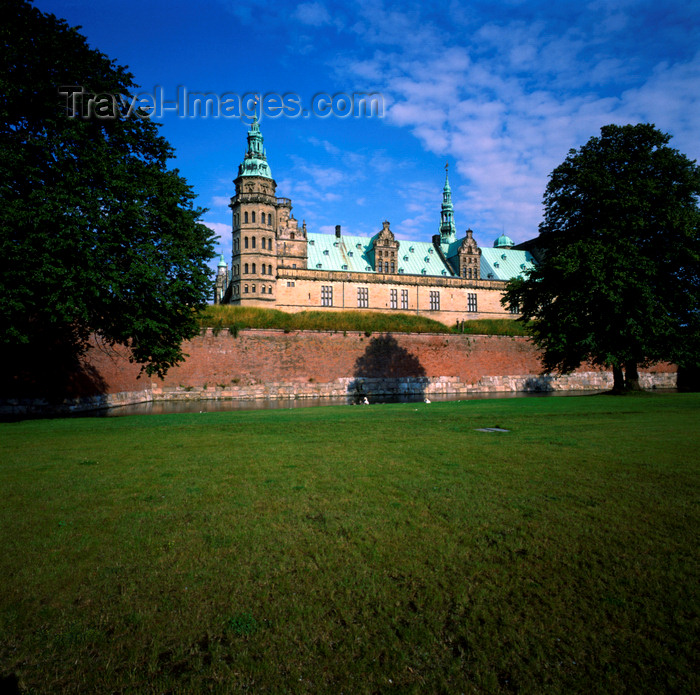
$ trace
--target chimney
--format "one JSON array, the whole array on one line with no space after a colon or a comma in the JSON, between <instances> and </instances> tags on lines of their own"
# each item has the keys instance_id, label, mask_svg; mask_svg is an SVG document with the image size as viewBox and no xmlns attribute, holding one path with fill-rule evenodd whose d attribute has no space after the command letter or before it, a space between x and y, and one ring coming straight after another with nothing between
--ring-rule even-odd
<instances>
[{"instance_id":1,"label":"chimney","mask_svg":"<svg viewBox=\"0 0 700 695\"><path fill-rule=\"evenodd\" d=\"M341 225L336 225L335 228L335 236L338 238L342 237L341 236Z\"/></svg>"}]
</instances>

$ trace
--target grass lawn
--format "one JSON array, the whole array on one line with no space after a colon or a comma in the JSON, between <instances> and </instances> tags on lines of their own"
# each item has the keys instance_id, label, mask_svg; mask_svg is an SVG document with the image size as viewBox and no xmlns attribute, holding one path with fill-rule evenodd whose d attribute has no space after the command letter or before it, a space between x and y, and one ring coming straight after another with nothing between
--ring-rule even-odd
<instances>
[{"instance_id":1,"label":"grass lawn","mask_svg":"<svg viewBox=\"0 0 700 695\"><path fill-rule=\"evenodd\" d=\"M428 333L461 333L518 336L528 336L527 328L520 322L509 318L499 319L477 319L463 322L458 326L449 327L442 323L424 316L406 313L384 313L380 312L315 310L289 313L273 309L227 305L208 305L198 317L200 328L213 328L216 333L226 328L235 334L241 329L250 328L293 330L340 331L364 331L368 333L397 333L405 332Z\"/></svg>"},{"instance_id":2,"label":"grass lawn","mask_svg":"<svg viewBox=\"0 0 700 695\"><path fill-rule=\"evenodd\" d=\"M409 404L92 419L63 419L0 424L0 541L0 678L18 678L21 693L182 693L207 692L314 693L695 693L700 691L698 668L699 394L596 396ZM508 428L508 433L477 432L476 427Z\"/></svg>"}]
</instances>

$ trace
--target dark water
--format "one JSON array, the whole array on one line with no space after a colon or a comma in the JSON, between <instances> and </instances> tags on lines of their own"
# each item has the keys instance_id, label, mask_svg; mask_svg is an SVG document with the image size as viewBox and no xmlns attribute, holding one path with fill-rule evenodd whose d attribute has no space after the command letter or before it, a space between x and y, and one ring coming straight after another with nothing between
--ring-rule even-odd
<instances>
[{"instance_id":1,"label":"dark water","mask_svg":"<svg viewBox=\"0 0 700 695\"><path fill-rule=\"evenodd\" d=\"M246 410L286 409L326 406L347 406L356 404L351 397L320 397L318 398L282 399L213 400L173 401L152 402L116 407L102 410L76 414L79 417L113 417L135 415L220 412ZM551 397L597 394L601 391L552 391L548 392L514 392L476 393L468 395L437 395L429 397L431 402L459 401L493 399ZM424 396L377 396L369 398L370 404L423 402Z\"/></svg>"}]
</instances>

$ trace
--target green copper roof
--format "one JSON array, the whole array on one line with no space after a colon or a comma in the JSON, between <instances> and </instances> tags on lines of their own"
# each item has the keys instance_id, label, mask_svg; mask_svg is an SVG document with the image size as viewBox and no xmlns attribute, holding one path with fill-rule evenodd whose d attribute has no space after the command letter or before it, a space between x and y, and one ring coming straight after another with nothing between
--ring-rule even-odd
<instances>
[{"instance_id":1,"label":"green copper roof","mask_svg":"<svg viewBox=\"0 0 700 695\"><path fill-rule=\"evenodd\" d=\"M482 248L481 262L480 266L481 270L481 279L492 279L506 281L510 280L520 275L526 270L534 268L535 264L534 258L528 251L512 249L496 248Z\"/></svg>"},{"instance_id":2,"label":"green copper roof","mask_svg":"<svg viewBox=\"0 0 700 695\"><path fill-rule=\"evenodd\" d=\"M447 244L453 242L456 236L456 229L454 219L454 210L451 198L451 190L448 178L448 167L447 163L445 167L446 173L446 177L443 192L443 198L441 210L441 221L440 226L441 244Z\"/></svg>"},{"instance_id":3,"label":"green copper roof","mask_svg":"<svg viewBox=\"0 0 700 695\"><path fill-rule=\"evenodd\" d=\"M515 245L512 239L503 233L502 235L498 237L494 243L494 248L511 247Z\"/></svg>"},{"instance_id":4,"label":"green copper roof","mask_svg":"<svg viewBox=\"0 0 700 695\"><path fill-rule=\"evenodd\" d=\"M221 254L219 264L218 262L218 267L227 267L227 264L224 258L224 254Z\"/></svg>"},{"instance_id":5,"label":"green copper roof","mask_svg":"<svg viewBox=\"0 0 700 695\"><path fill-rule=\"evenodd\" d=\"M238 176L258 176L272 179L271 171L266 159L266 154L263 144L263 138L258 124L257 117L255 117L248 133L247 137L248 145L243 162L239 166Z\"/></svg>"},{"instance_id":6,"label":"green copper roof","mask_svg":"<svg viewBox=\"0 0 700 695\"><path fill-rule=\"evenodd\" d=\"M372 255L370 251L374 237L363 237L344 234L339 238L331 234L309 233L307 250L308 254L308 268L312 270L322 270L356 272L375 272L375 267L371 259ZM400 240L397 253L396 274L404 274L438 276L451 276L452 273L442 260L431 243Z\"/></svg>"}]
</instances>

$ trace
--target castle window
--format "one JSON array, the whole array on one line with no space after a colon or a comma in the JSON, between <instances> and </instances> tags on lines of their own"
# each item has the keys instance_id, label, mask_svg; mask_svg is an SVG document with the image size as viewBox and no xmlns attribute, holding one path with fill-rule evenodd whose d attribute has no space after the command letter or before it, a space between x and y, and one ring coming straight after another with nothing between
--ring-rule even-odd
<instances>
[{"instance_id":1,"label":"castle window","mask_svg":"<svg viewBox=\"0 0 700 695\"><path fill-rule=\"evenodd\" d=\"M369 304L369 291L367 287L361 287L357 289L357 304L358 308L368 308Z\"/></svg>"},{"instance_id":2,"label":"castle window","mask_svg":"<svg viewBox=\"0 0 700 695\"><path fill-rule=\"evenodd\" d=\"M390 263L386 262L384 264L384 272L387 273L389 272L389 264Z\"/></svg>"},{"instance_id":3,"label":"castle window","mask_svg":"<svg viewBox=\"0 0 700 695\"><path fill-rule=\"evenodd\" d=\"M265 294L266 292L266 288L263 284L261 287L261 293Z\"/></svg>"},{"instance_id":4,"label":"castle window","mask_svg":"<svg viewBox=\"0 0 700 695\"><path fill-rule=\"evenodd\" d=\"M430 291L430 311L440 311L440 293L437 291Z\"/></svg>"},{"instance_id":5,"label":"castle window","mask_svg":"<svg viewBox=\"0 0 700 695\"><path fill-rule=\"evenodd\" d=\"M268 287L268 294L271 294L272 292L272 287L270 284Z\"/></svg>"},{"instance_id":6,"label":"castle window","mask_svg":"<svg viewBox=\"0 0 700 695\"><path fill-rule=\"evenodd\" d=\"M395 263L392 259L390 266L390 271L392 274L395 273Z\"/></svg>"},{"instance_id":7,"label":"castle window","mask_svg":"<svg viewBox=\"0 0 700 695\"><path fill-rule=\"evenodd\" d=\"M255 237L251 237L251 245L254 250L256 247L256 239Z\"/></svg>"},{"instance_id":8,"label":"castle window","mask_svg":"<svg viewBox=\"0 0 700 695\"><path fill-rule=\"evenodd\" d=\"M295 287L295 282L293 281L287 281L287 287Z\"/></svg>"},{"instance_id":9,"label":"castle window","mask_svg":"<svg viewBox=\"0 0 700 695\"><path fill-rule=\"evenodd\" d=\"M398 290L396 289L391 289L390 292L390 308L393 309L397 309L398 307Z\"/></svg>"},{"instance_id":10,"label":"castle window","mask_svg":"<svg viewBox=\"0 0 700 695\"><path fill-rule=\"evenodd\" d=\"M256 215L255 211L252 211L251 213L252 223L255 223L256 221Z\"/></svg>"},{"instance_id":11,"label":"castle window","mask_svg":"<svg viewBox=\"0 0 700 695\"><path fill-rule=\"evenodd\" d=\"M272 226L272 221L271 214L268 214L268 225Z\"/></svg>"},{"instance_id":12,"label":"castle window","mask_svg":"<svg viewBox=\"0 0 700 695\"><path fill-rule=\"evenodd\" d=\"M249 266L246 262L246 264L244 264L244 274L248 274L249 272Z\"/></svg>"},{"instance_id":13,"label":"castle window","mask_svg":"<svg viewBox=\"0 0 700 695\"><path fill-rule=\"evenodd\" d=\"M255 293L256 291L256 286L254 283L251 287L251 293Z\"/></svg>"},{"instance_id":14,"label":"castle window","mask_svg":"<svg viewBox=\"0 0 700 695\"><path fill-rule=\"evenodd\" d=\"M265 222L265 213L263 212L261 212L261 222L264 226Z\"/></svg>"},{"instance_id":15,"label":"castle window","mask_svg":"<svg viewBox=\"0 0 700 695\"><path fill-rule=\"evenodd\" d=\"M408 303L408 290L406 289L402 289L401 292L401 309L406 310L409 308Z\"/></svg>"},{"instance_id":16,"label":"castle window","mask_svg":"<svg viewBox=\"0 0 700 695\"><path fill-rule=\"evenodd\" d=\"M246 235L246 237L244 237L244 248L247 249L249 248L249 239Z\"/></svg>"},{"instance_id":17,"label":"castle window","mask_svg":"<svg viewBox=\"0 0 700 695\"><path fill-rule=\"evenodd\" d=\"M474 293L467 293L467 310L470 312L477 312L477 295Z\"/></svg>"},{"instance_id":18,"label":"castle window","mask_svg":"<svg viewBox=\"0 0 700 695\"><path fill-rule=\"evenodd\" d=\"M517 304L511 304L509 307L509 312L512 314L516 314L520 313L519 305Z\"/></svg>"},{"instance_id":19,"label":"castle window","mask_svg":"<svg viewBox=\"0 0 700 695\"><path fill-rule=\"evenodd\" d=\"M268 274L271 275L273 274L272 265L268 265Z\"/></svg>"},{"instance_id":20,"label":"castle window","mask_svg":"<svg viewBox=\"0 0 700 695\"><path fill-rule=\"evenodd\" d=\"M244 287L244 293L248 293L249 292L249 288L247 284L245 284Z\"/></svg>"},{"instance_id":21,"label":"castle window","mask_svg":"<svg viewBox=\"0 0 700 695\"><path fill-rule=\"evenodd\" d=\"M244 213L244 221L247 225L248 221L248 213L246 210Z\"/></svg>"},{"instance_id":22,"label":"castle window","mask_svg":"<svg viewBox=\"0 0 700 695\"><path fill-rule=\"evenodd\" d=\"M292 232L290 234L290 239L293 240L295 239L295 234L296 233ZM311 244L313 244L313 241L308 242Z\"/></svg>"},{"instance_id":23,"label":"castle window","mask_svg":"<svg viewBox=\"0 0 700 695\"><path fill-rule=\"evenodd\" d=\"M254 262L252 265L252 274L256 274L256 265Z\"/></svg>"},{"instance_id":24,"label":"castle window","mask_svg":"<svg viewBox=\"0 0 700 695\"><path fill-rule=\"evenodd\" d=\"M333 306L333 286L322 286L321 291L321 302L322 306Z\"/></svg>"}]
</instances>

